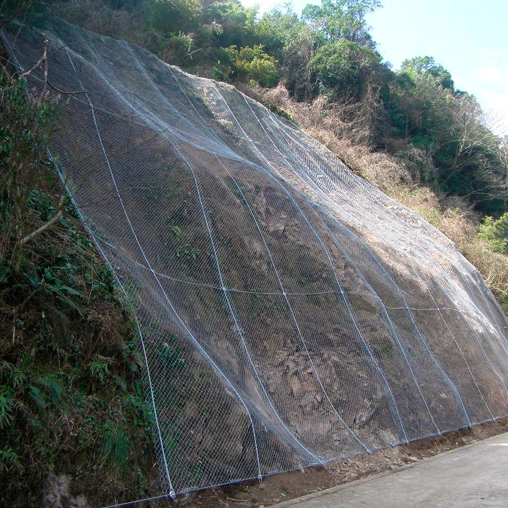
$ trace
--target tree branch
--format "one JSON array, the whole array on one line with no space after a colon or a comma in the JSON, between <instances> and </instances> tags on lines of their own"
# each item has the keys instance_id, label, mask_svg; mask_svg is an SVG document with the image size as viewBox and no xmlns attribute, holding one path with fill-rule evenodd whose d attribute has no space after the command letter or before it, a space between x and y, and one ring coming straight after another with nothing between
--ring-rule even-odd
<instances>
[{"instance_id":1,"label":"tree branch","mask_svg":"<svg viewBox=\"0 0 508 508\"><path fill-rule=\"evenodd\" d=\"M80 94L86 92L84 90L72 91L64 91L54 85L49 81L48 72L48 52L49 40L45 38L43 46L43 53L39 60L28 70L22 73L19 77L21 79L28 76L36 69L43 65L44 67L44 83L45 87L48 86L58 93L64 95L75 95Z\"/></svg>"},{"instance_id":2,"label":"tree branch","mask_svg":"<svg viewBox=\"0 0 508 508\"><path fill-rule=\"evenodd\" d=\"M36 69L40 66L41 66L43 62L47 61L47 51L49 42L48 39L45 39L43 45L43 53L39 60L28 70L22 73L19 77L19 79L21 79L28 76ZM47 72L46 70L45 77L47 77Z\"/></svg>"},{"instance_id":3,"label":"tree branch","mask_svg":"<svg viewBox=\"0 0 508 508\"><path fill-rule=\"evenodd\" d=\"M65 194L61 194L58 205L58 210L55 216L50 220L31 233L27 235L18 241L17 245L21 246L27 243L57 222L63 214L62 206L65 198Z\"/></svg>"}]
</instances>

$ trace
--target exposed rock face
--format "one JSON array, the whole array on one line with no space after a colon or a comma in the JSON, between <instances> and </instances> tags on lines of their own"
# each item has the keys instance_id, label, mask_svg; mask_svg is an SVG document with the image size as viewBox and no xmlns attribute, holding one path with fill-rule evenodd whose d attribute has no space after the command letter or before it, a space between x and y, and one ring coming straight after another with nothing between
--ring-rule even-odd
<instances>
[{"instance_id":1,"label":"exposed rock face","mask_svg":"<svg viewBox=\"0 0 508 508\"><path fill-rule=\"evenodd\" d=\"M89 506L85 497L81 495L75 496L71 496L71 478L67 475L61 474L57 476L53 473L50 473L45 481L44 490L43 505L52 508L88 508Z\"/></svg>"},{"instance_id":2,"label":"exposed rock face","mask_svg":"<svg viewBox=\"0 0 508 508\"><path fill-rule=\"evenodd\" d=\"M49 66L52 83L62 90L83 91L60 101L64 127L55 137L53 152L94 240L136 305L156 419L154 435L159 452L161 472L169 488L179 492L272 473L353 455L507 415L508 350L506 318L476 271L459 254L453 244L423 220L353 174L327 150L299 130L229 86L193 77L165 64L139 48L83 31L54 19L45 29L51 48ZM38 30L11 28L3 35L20 68L30 68L40 56L43 36ZM30 76L30 86L42 87L42 72L36 71Z\"/></svg>"}]
</instances>

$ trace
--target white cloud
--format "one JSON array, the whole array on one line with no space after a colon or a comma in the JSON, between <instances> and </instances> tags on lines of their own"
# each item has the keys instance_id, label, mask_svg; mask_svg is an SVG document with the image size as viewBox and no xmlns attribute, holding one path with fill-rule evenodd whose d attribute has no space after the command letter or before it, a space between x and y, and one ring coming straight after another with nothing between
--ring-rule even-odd
<instances>
[{"instance_id":1,"label":"white cloud","mask_svg":"<svg viewBox=\"0 0 508 508\"><path fill-rule=\"evenodd\" d=\"M486 65L479 68L476 72L478 78L484 83L488 84L495 83L501 79L503 74L499 67Z\"/></svg>"},{"instance_id":2,"label":"white cloud","mask_svg":"<svg viewBox=\"0 0 508 508\"><path fill-rule=\"evenodd\" d=\"M507 53L504 49L494 48L484 48L480 51L476 51L474 54L475 57L485 60L489 60L493 59L500 60L507 58Z\"/></svg>"},{"instance_id":3,"label":"white cloud","mask_svg":"<svg viewBox=\"0 0 508 508\"><path fill-rule=\"evenodd\" d=\"M475 70L471 74L468 80L469 86L466 90L474 94L479 101L486 116L489 128L498 135L503 136L508 135L508 60L506 52L500 52L496 54L494 50L489 55L491 58L486 58L482 63L478 63ZM495 56L499 58L492 58Z\"/></svg>"},{"instance_id":4,"label":"white cloud","mask_svg":"<svg viewBox=\"0 0 508 508\"><path fill-rule=\"evenodd\" d=\"M476 96L482 106L482 108L486 115L489 128L496 134L502 136L508 135L508 93L496 93L484 88L477 91Z\"/></svg>"}]
</instances>

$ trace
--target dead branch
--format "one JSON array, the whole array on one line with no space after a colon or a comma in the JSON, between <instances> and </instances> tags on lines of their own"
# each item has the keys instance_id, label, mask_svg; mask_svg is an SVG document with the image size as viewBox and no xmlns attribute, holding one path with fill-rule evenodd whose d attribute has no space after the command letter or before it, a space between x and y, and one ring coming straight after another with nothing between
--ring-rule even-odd
<instances>
[{"instance_id":1,"label":"dead branch","mask_svg":"<svg viewBox=\"0 0 508 508\"><path fill-rule=\"evenodd\" d=\"M55 216L50 220L31 233L21 239L16 243L20 246L24 245L28 242L33 239L47 229L57 222L63 214L63 203L65 198L65 194L61 194L58 204L58 210Z\"/></svg>"},{"instance_id":2,"label":"dead branch","mask_svg":"<svg viewBox=\"0 0 508 508\"><path fill-rule=\"evenodd\" d=\"M50 82L49 77L48 52L49 41L46 37L43 44L43 53L39 60L28 70L22 73L19 77L20 79L29 76L33 71L42 66L43 66L44 78L44 90L48 87L52 89L58 93L64 95L75 95L80 94L86 92L83 90L71 91L66 91L62 90L55 85Z\"/></svg>"}]
</instances>

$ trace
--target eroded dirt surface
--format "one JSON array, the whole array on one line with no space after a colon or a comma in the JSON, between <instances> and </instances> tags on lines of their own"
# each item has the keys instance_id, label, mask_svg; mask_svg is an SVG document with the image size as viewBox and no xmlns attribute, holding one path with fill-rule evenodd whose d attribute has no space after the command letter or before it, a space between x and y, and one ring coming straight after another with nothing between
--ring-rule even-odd
<instances>
[{"instance_id":1,"label":"eroded dirt surface","mask_svg":"<svg viewBox=\"0 0 508 508\"><path fill-rule=\"evenodd\" d=\"M376 451L369 455L363 455L328 464L324 467L315 467L304 470L274 475L263 479L262 483L255 481L243 482L218 488L213 488L179 497L175 503L168 501L158 502L156 506L176 506L192 508L220 508L229 507L262 508L276 505L281 502L359 479L371 475L398 468L471 443L508 431L508 417L500 420L430 438L415 441L409 444Z\"/></svg>"}]
</instances>

